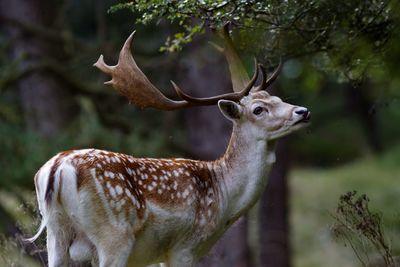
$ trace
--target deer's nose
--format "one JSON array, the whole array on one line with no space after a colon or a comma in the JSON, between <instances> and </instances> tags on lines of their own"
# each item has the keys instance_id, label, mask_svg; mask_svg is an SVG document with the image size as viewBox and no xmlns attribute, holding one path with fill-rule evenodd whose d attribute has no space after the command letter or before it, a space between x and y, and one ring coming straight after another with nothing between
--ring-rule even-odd
<instances>
[{"instance_id":1,"label":"deer's nose","mask_svg":"<svg viewBox=\"0 0 400 267\"><path fill-rule=\"evenodd\" d=\"M295 111L296 114L299 115L306 116L308 113L309 112L307 108L306 108L300 107L302 108L297 108Z\"/></svg>"}]
</instances>

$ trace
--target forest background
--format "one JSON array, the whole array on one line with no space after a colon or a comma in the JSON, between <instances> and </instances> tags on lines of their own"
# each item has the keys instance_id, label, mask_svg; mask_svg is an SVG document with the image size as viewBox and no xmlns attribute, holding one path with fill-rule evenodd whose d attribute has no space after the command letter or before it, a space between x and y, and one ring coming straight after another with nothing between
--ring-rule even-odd
<instances>
[{"instance_id":1,"label":"forest background","mask_svg":"<svg viewBox=\"0 0 400 267\"><path fill-rule=\"evenodd\" d=\"M400 200L400 126L400 42L399 31L400 7L396 0L366 0L258 1L254 0L210 1L137 1L126 4L109 0L11 1L0 0L0 234L0 266L39 266L45 263L44 237L34 245L23 243L19 237L33 234L39 223L34 193L33 176L43 163L58 151L90 147L116 151L142 157L188 157L198 159L214 159L222 155L229 139L231 126L215 107L201 107L172 112L142 109L129 105L125 99L103 84L107 77L91 66L102 53L108 62L116 62L121 45L132 30L136 30L133 52L138 64L154 84L172 98L176 97L168 81L174 80L192 95L209 96L231 91L228 66L223 55L209 42L222 43L215 32L228 22L234 42L251 76L253 56L272 71L281 57L284 63L282 73L270 91L286 101L308 107L313 115L311 128L280 140L277 149L277 161L262 199L250 213L235 224L198 266L271 266L275 267L302 266L366 266L380 261L382 251L356 226L345 234L336 232L338 226L349 226L346 215L336 208L347 192L358 191L354 198L366 194L370 200L366 215L377 216L391 255L400 255L400 215L397 207Z\"/></svg>"}]
</instances>

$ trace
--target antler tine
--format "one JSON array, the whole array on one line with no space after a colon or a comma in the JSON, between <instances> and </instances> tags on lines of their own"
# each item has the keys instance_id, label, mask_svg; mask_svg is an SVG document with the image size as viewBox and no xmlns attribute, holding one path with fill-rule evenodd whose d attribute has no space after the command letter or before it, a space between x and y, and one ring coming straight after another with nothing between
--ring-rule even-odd
<instances>
[{"instance_id":1,"label":"antler tine","mask_svg":"<svg viewBox=\"0 0 400 267\"><path fill-rule=\"evenodd\" d=\"M114 66L110 66L105 63L102 54L98 60L98 61L93 65L112 77L112 79L104 84L112 85L114 89L124 96L133 104L142 108L150 107L162 110L173 110L187 107L195 105L186 101L175 101L168 98L161 93L159 89L154 86L140 69L137 65L131 53L131 46L133 38L135 32L132 32L125 42L120 52L118 63Z\"/></svg>"},{"instance_id":2,"label":"antler tine","mask_svg":"<svg viewBox=\"0 0 400 267\"><path fill-rule=\"evenodd\" d=\"M271 85L276 79L279 75L281 71L283 63L282 65L282 58L280 58L279 64L277 68L275 70L271 76L271 77L268 78L265 83L265 86L263 86L264 89Z\"/></svg>"},{"instance_id":3,"label":"antler tine","mask_svg":"<svg viewBox=\"0 0 400 267\"><path fill-rule=\"evenodd\" d=\"M224 47L222 50L227 60L231 76L232 86L234 92L239 92L249 83L250 79L248 74L246 71L242 61L240 58L234 45L231 37L229 33L229 25L227 22L222 29L218 31L219 35L223 38L224 42Z\"/></svg>"},{"instance_id":4,"label":"antler tine","mask_svg":"<svg viewBox=\"0 0 400 267\"><path fill-rule=\"evenodd\" d=\"M100 58L92 65L98 68L105 73L111 75L111 74L113 70L113 66L111 66L107 65L104 61L104 58L102 54L98 57Z\"/></svg>"},{"instance_id":5,"label":"antler tine","mask_svg":"<svg viewBox=\"0 0 400 267\"><path fill-rule=\"evenodd\" d=\"M260 65L260 68L262 76L262 80L260 86L258 86L255 90L255 91L266 90L267 86L266 87L267 76L265 67L262 65Z\"/></svg>"},{"instance_id":6,"label":"antler tine","mask_svg":"<svg viewBox=\"0 0 400 267\"><path fill-rule=\"evenodd\" d=\"M262 75L262 80L259 86L255 87L252 91L254 92L264 90L266 90L276 79L278 77L282 67L282 61L281 58L278 66L273 73L270 78L267 79L267 76L266 71L264 66L260 65L260 67Z\"/></svg>"},{"instance_id":7,"label":"antler tine","mask_svg":"<svg viewBox=\"0 0 400 267\"><path fill-rule=\"evenodd\" d=\"M132 59L134 62L131 51L131 47L133 40L133 38L136 32L136 30L134 30L129 36L124 43L119 55L119 62L127 62Z\"/></svg>"},{"instance_id":8,"label":"antler tine","mask_svg":"<svg viewBox=\"0 0 400 267\"><path fill-rule=\"evenodd\" d=\"M204 105L212 105L216 104L219 100L223 99L227 100L238 101L249 93L252 88L257 80L259 72L261 66L255 59L255 72L252 78L243 90L239 92L236 92L224 94L212 97L204 98L197 98L190 96L185 93L172 81L171 82L177 94L183 99L191 103L194 103Z\"/></svg>"},{"instance_id":9,"label":"antler tine","mask_svg":"<svg viewBox=\"0 0 400 267\"><path fill-rule=\"evenodd\" d=\"M242 97L248 94L253 87L258 78L259 73L260 69L260 65L261 66L258 62L256 58L254 58L254 70L255 72L253 76L249 82L248 83L246 87L240 92L241 96Z\"/></svg>"}]
</instances>

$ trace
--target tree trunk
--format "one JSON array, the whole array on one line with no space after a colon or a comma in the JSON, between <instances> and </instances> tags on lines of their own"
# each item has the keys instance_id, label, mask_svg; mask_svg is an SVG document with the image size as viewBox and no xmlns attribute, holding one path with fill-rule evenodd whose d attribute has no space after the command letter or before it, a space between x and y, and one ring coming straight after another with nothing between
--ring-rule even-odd
<instances>
[{"instance_id":1,"label":"tree trunk","mask_svg":"<svg viewBox=\"0 0 400 267\"><path fill-rule=\"evenodd\" d=\"M288 216L289 212L288 203L288 174L290 163L290 154L287 136L276 143L276 162L273 166L270 175L267 187L261 199L260 208L260 228L261 266L272 267L290 267L290 262L289 227L288 222Z\"/></svg>"},{"instance_id":2,"label":"tree trunk","mask_svg":"<svg viewBox=\"0 0 400 267\"><path fill-rule=\"evenodd\" d=\"M72 99L65 85L51 72L37 67L54 60L56 64L63 55L63 48L61 43L56 44L43 39L32 32L25 31L21 24L37 27L36 26L49 28L54 27L56 18L57 12L54 2L42 0L14 0L12 1L0 0L0 20L9 36L12 44L10 47L10 62L17 62L16 71L23 72L30 68L34 69L27 74L21 77L16 84L19 91L22 108L24 112L25 121L28 128L32 129L44 136L52 136L58 133L65 125L71 114Z\"/></svg>"},{"instance_id":3,"label":"tree trunk","mask_svg":"<svg viewBox=\"0 0 400 267\"><path fill-rule=\"evenodd\" d=\"M346 89L347 97L347 102L350 112L356 115L360 121L363 128L369 146L374 153L378 153L382 152L383 147L380 136L379 127L379 118L376 113L379 111L374 102L371 98L369 90L369 86L368 82L364 82L356 87L349 84Z\"/></svg>"},{"instance_id":4,"label":"tree trunk","mask_svg":"<svg viewBox=\"0 0 400 267\"><path fill-rule=\"evenodd\" d=\"M191 154L196 156L200 159L213 160L223 155L229 140L231 132L231 127L230 122L225 119L216 106L211 107L193 108L185 111L185 120L187 127L188 141ZM204 48L196 47L188 58L184 59L189 63L185 65L185 70L180 72L185 74L181 77L183 88L189 88L192 95L201 97L219 94L232 91L227 67L223 57L208 47ZM210 267L214 266L223 267L242 267L249 266L249 256L246 233L246 221L242 218L232 226L216 244L207 256L202 259L198 266Z\"/></svg>"}]
</instances>

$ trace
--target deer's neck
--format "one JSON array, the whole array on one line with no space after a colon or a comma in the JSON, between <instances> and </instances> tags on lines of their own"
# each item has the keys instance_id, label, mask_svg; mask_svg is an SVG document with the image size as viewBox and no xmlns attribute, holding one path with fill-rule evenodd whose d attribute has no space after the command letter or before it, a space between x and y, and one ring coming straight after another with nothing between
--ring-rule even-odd
<instances>
[{"instance_id":1,"label":"deer's neck","mask_svg":"<svg viewBox=\"0 0 400 267\"><path fill-rule=\"evenodd\" d=\"M224 156L220 159L214 162L214 171L219 177L218 181L221 194L221 207L224 212L223 216L233 221L253 206L260 196L266 185L267 181L267 176L270 167L275 160L274 145L264 140L255 140L254 135L243 126L234 125L232 135L228 147Z\"/></svg>"}]
</instances>

